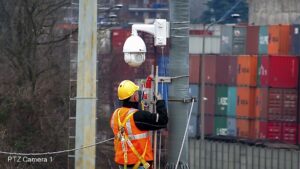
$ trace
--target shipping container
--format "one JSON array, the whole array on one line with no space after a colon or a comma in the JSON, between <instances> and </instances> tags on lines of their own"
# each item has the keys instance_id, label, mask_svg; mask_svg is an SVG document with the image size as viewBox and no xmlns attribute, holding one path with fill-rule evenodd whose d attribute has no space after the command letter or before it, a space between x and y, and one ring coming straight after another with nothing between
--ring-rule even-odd
<instances>
[{"instance_id":1,"label":"shipping container","mask_svg":"<svg viewBox=\"0 0 300 169\"><path fill-rule=\"evenodd\" d=\"M228 56L221 55L216 58L216 84L229 84L229 71L228 73L229 69L230 63L229 64L230 61L230 57Z\"/></svg>"},{"instance_id":2,"label":"shipping container","mask_svg":"<svg viewBox=\"0 0 300 169\"><path fill-rule=\"evenodd\" d=\"M235 85L236 85L236 81L237 65L237 57L233 56L220 55L222 56L217 56L216 61L216 84Z\"/></svg>"},{"instance_id":3,"label":"shipping container","mask_svg":"<svg viewBox=\"0 0 300 169\"><path fill-rule=\"evenodd\" d=\"M220 52L220 36L208 35L210 36L205 36L205 40L204 51L202 50L203 46L203 38L204 37L200 36L191 35L189 38L189 53L192 54L200 54L204 53L205 54L219 54Z\"/></svg>"},{"instance_id":4,"label":"shipping container","mask_svg":"<svg viewBox=\"0 0 300 169\"><path fill-rule=\"evenodd\" d=\"M258 53L258 49L259 43L258 45L259 39L259 26L248 26L247 29L246 47L246 54L255 55L259 54Z\"/></svg>"},{"instance_id":5,"label":"shipping container","mask_svg":"<svg viewBox=\"0 0 300 169\"><path fill-rule=\"evenodd\" d=\"M205 135L206 135L210 136L214 134L214 114L205 114Z\"/></svg>"},{"instance_id":6,"label":"shipping container","mask_svg":"<svg viewBox=\"0 0 300 169\"><path fill-rule=\"evenodd\" d=\"M255 106L254 108L255 102L255 88L247 87L237 87L237 107L236 109L237 117L245 117L249 118L249 117L253 118L254 116Z\"/></svg>"},{"instance_id":7,"label":"shipping container","mask_svg":"<svg viewBox=\"0 0 300 169\"><path fill-rule=\"evenodd\" d=\"M292 122L296 122L297 120L297 112L298 96L298 91L295 89L283 89L283 101L282 120L285 121Z\"/></svg>"},{"instance_id":8,"label":"shipping container","mask_svg":"<svg viewBox=\"0 0 300 169\"><path fill-rule=\"evenodd\" d=\"M260 119L256 119L254 122L254 138L257 140L265 140L267 137L267 121L265 120Z\"/></svg>"},{"instance_id":9,"label":"shipping container","mask_svg":"<svg viewBox=\"0 0 300 169\"><path fill-rule=\"evenodd\" d=\"M201 81L199 81L200 75L199 73L201 72L201 67L200 67L201 65L200 60L201 62L201 58L199 54L190 54L189 57L189 83L197 84Z\"/></svg>"},{"instance_id":10,"label":"shipping container","mask_svg":"<svg viewBox=\"0 0 300 169\"><path fill-rule=\"evenodd\" d=\"M204 59L205 68L205 83L208 84L215 84L216 82L216 60L217 56L215 55L206 55L205 58L206 59L202 58L203 61Z\"/></svg>"},{"instance_id":11,"label":"shipping container","mask_svg":"<svg viewBox=\"0 0 300 169\"><path fill-rule=\"evenodd\" d=\"M258 46L259 44L258 50L259 54L267 54L268 52L268 47L269 37L268 30L268 26L260 26L259 29L259 42Z\"/></svg>"},{"instance_id":12,"label":"shipping container","mask_svg":"<svg viewBox=\"0 0 300 169\"><path fill-rule=\"evenodd\" d=\"M268 111L267 116L268 120L281 120L282 104L282 98L283 100L282 93L282 89L271 88L269 89L268 106Z\"/></svg>"},{"instance_id":13,"label":"shipping container","mask_svg":"<svg viewBox=\"0 0 300 169\"><path fill-rule=\"evenodd\" d=\"M240 138L250 139L250 140L254 139L254 120L247 118L238 118L236 119L237 127L237 137Z\"/></svg>"},{"instance_id":14,"label":"shipping container","mask_svg":"<svg viewBox=\"0 0 300 169\"><path fill-rule=\"evenodd\" d=\"M298 72L299 62L297 57L291 56L275 56L271 55L270 57L269 55L269 76L268 80L269 84L270 87L283 88L297 88L298 84Z\"/></svg>"},{"instance_id":15,"label":"shipping container","mask_svg":"<svg viewBox=\"0 0 300 169\"><path fill-rule=\"evenodd\" d=\"M237 59L237 65L238 63L237 70L237 85L246 86L256 86L257 64L257 56L255 55L239 55Z\"/></svg>"},{"instance_id":16,"label":"shipping container","mask_svg":"<svg viewBox=\"0 0 300 169\"><path fill-rule=\"evenodd\" d=\"M298 72L299 62L297 57L291 56L284 56L270 55L268 56L264 55L260 57L258 57L257 80L257 85L261 87L265 87L286 88L296 88L298 84Z\"/></svg>"},{"instance_id":17,"label":"shipping container","mask_svg":"<svg viewBox=\"0 0 300 169\"><path fill-rule=\"evenodd\" d=\"M228 136L235 136L233 137L237 136L237 131L236 122L236 118L234 117L235 118L229 117L227 117L227 132Z\"/></svg>"},{"instance_id":18,"label":"shipping container","mask_svg":"<svg viewBox=\"0 0 300 169\"><path fill-rule=\"evenodd\" d=\"M235 118L236 116L237 100L237 88L232 86L228 87L228 100L227 115L229 117Z\"/></svg>"},{"instance_id":19,"label":"shipping container","mask_svg":"<svg viewBox=\"0 0 300 169\"><path fill-rule=\"evenodd\" d=\"M279 32L280 28L279 25L270 25L268 28L269 36L268 53L269 54L279 54L279 44L280 38L279 40L280 32L279 34L280 30Z\"/></svg>"},{"instance_id":20,"label":"shipping container","mask_svg":"<svg viewBox=\"0 0 300 169\"><path fill-rule=\"evenodd\" d=\"M221 39L220 44L221 42L220 49L221 47L220 52L222 54L232 54L233 32L233 27L228 25L225 25L221 27Z\"/></svg>"},{"instance_id":21,"label":"shipping container","mask_svg":"<svg viewBox=\"0 0 300 169\"><path fill-rule=\"evenodd\" d=\"M192 54L203 54L201 53L210 54L219 54L220 52L220 44L221 38L220 36L221 32L220 28L221 29L219 25L215 25L211 27L210 27L209 31L204 31L203 29L203 25L189 25L192 27L190 27L189 46L189 53ZM203 36L205 36L205 40L204 51L202 50L203 46Z\"/></svg>"},{"instance_id":22,"label":"shipping container","mask_svg":"<svg viewBox=\"0 0 300 169\"><path fill-rule=\"evenodd\" d=\"M117 54L123 54L123 47L124 43L126 40L131 34L131 29L126 29L123 28L119 29L112 29L111 32L111 37L112 49L112 53Z\"/></svg>"},{"instance_id":23,"label":"shipping container","mask_svg":"<svg viewBox=\"0 0 300 169\"><path fill-rule=\"evenodd\" d=\"M298 137L298 145L300 145L300 123L298 123L298 129L297 133Z\"/></svg>"},{"instance_id":24,"label":"shipping container","mask_svg":"<svg viewBox=\"0 0 300 169\"><path fill-rule=\"evenodd\" d=\"M213 85L206 85L205 88L205 99L206 97L205 106L205 113L214 115L215 113L215 86ZM201 95L201 92L200 93Z\"/></svg>"},{"instance_id":25,"label":"shipping container","mask_svg":"<svg viewBox=\"0 0 300 169\"><path fill-rule=\"evenodd\" d=\"M283 123L279 122L268 121L267 126L267 139L270 140L277 141L281 141L282 139L282 124Z\"/></svg>"},{"instance_id":26,"label":"shipping container","mask_svg":"<svg viewBox=\"0 0 300 169\"><path fill-rule=\"evenodd\" d=\"M229 60L228 73L228 78L229 80L228 85L235 86L237 83L237 58L236 56L229 56Z\"/></svg>"},{"instance_id":27,"label":"shipping container","mask_svg":"<svg viewBox=\"0 0 300 169\"><path fill-rule=\"evenodd\" d=\"M125 63L123 54L114 54L113 56L112 54L113 59L112 59L116 64L111 64L111 66L110 71L111 75L115 75L110 77L113 79L111 80L119 80L121 81L127 79L132 80L136 78L137 78L135 71L136 70L141 68L135 68L128 66L129 65ZM145 64L144 62L143 64Z\"/></svg>"},{"instance_id":28,"label":"shipping container","mask_svg":"<svg viewBox=\"0 0 300 169\"><path fill-rule=\"evenodd\" d=\"M220 115L226 115L227 111L228 103L228 87L226 86L216 86L216 102L215 100L216 105L215 110L215 114Z\"/></svg>"},{"instance_id":29,"label":"shipping container","mask_svg":"<svg viewBox=\"0 0 300 169\"><path fill-rule=\"evenodd\" d=\"M227 126L227 120L226 116L223 116L215 115L214 120L214 135L224 135L222 136L226 135L224 136L228 135Z\"/></svg>"},{"instance_id":30,"label":"shipping container","mask_svg":"<svg viewBox=\"0 0 300 169\"><path fill-rule=\"evenodd\" d=\"M283 122L282 125L282 142L290 144L297 144L297 123L295 122Z\"/></svg>"},{"instance_id":31,"label":"shipping container","mask_svg":"<svg viewBox=\"0 0 300 169\"><path fill-rule=\"evenodd\" d=\"M291 32L290 30L291 36L291 41L292 45L291 43L292 50L291 54L296 55L300 55L300 31L299 33L300 29L300 25L292 25L291 28Z\"/></svg>"},{"instance_id":32,"label":"shipping container","mask_svg":"<svg viewBox=\"0 0 300 169\"><path fill-rule=\"evenodd\" d=\"M290 36L290 26L288 25L270 25L268 29L269 35L268 54L289 54L291 49L290 44L291 39Z\"/></svg>"},{"instance_id":33,"label":"shipping container","mask_svg":"<svg viewBox=\"0 0 300 169\"><path fill-rule=\"evenodd\" d=\"M235 55L239 55L246 54L246 39L247 31L247 27L243 26L235 26L233 27L233 31L232 46L233 44L232 50L232 54Z\"/></svg>"},{"instance_id":34,"label":"shipping container","mask_svg":"<svg viewBox=\"0 0 300 169\"><path fill-rule=\"evenodd\" d=\"M264 55L259 57L258 58L257 75L257 86L262 87L268 87L269 85L269 56Z\"/></svg>"},{"instance_id":35,"label":"shipping container","mask_svg":"<svg viewBox=\"0 0 300 169\"><path fill-rule=\"evenodd\" d=\"M220 45L221 37L219 36L209 36L211 37L206 37L205 40L205 44L204 49L205 49L204 53L207 54L220 54ZM202 46L201 47L202 49Z\"/></svg>"},{"instance_id":36,"label":"shipping container","mask_svg":"<svg viewBox=\"0 0 300 169\"><path fill-rule=\"evenodd\" d=\"M268 103L268 88L256 88L255 101L255 113L254 117L259 120L265 120L267 119Z\"/></svg>"}]
</instances>

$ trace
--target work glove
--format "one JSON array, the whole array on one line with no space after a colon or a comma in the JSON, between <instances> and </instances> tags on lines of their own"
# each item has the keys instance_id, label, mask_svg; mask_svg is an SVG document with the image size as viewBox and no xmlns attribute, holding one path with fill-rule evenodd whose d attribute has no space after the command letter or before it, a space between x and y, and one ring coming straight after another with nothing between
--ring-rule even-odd
<instances>
[{"instance_id":1,"label":"work glove","mask_svg":"<svg viewBox=\"0 0 300 169\"><path fill-rule=\"evenodd\" d=\"M158 100L163 100L161 94L159 92L156 96L155 94L155 98L156 102Z\"/></svg>"}]
</instances>

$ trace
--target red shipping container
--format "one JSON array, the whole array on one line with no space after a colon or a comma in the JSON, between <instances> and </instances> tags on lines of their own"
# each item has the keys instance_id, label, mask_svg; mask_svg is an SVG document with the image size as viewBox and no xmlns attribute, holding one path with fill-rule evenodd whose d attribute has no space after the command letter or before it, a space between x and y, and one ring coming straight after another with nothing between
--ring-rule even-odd
<instances>
[{"instance_id":1,"label":"red shipping container","mask_svg":"<svg viewBox=\"0 0 300 169\"><path fill-rule=\"evenodd\" d=\"M298 125L298 132L297 130L298 138L298 145L300 145L300 122Z\"/></svg>"},{"instance_id":2,"label":"red shipping container","mask_svg":"<svg viewBox=\"0 0 300 169\"><path fill-rule=\"evenodd\" d=\"M256 88L255 103L255 113L254 117L257 119L261 120L265 120L267 119L268 103L268 88Z\"/></svg>"},{"instance_id":3,"label":"red shipping container","mask_svg":"<svg viewBox=\"0 0 300 169\"><path fill-rule=\"evenodd\" d=\"M214 55L206 55L205 58L204 62L205 66L205 83L208 84L215 84L216 82L216 57L218 56Z\"/></svg>"},{"instance_id":4,"label":"red shipping container","mask_svg":"<svg viewBox=\"0 0 300 169\"><path fill-rule=\"evenodd\" d=\"M225 85L229 84L229 69L230 63L229 65L230 59L230 57L228 56L222 56L224 55L216 57L216 83L219 84L225 84Z\"/></svg>"},{"instance_id":5,"label":"red shipping container","mask_svg":"<svg viewBox=\"0 0 300 169\"><path fill-rule=\"evenodd\" d=\"M295 89L280 89L272 88L270 89L269 90L268 109L268 120L281 120L285 121L294 122L297 120L297 111L298 95L298 91Z\"/></svg>"},{"instance_id":6,"label":"red shipping container","mask_svg":"<svg viewBox=\"0 0 300 169\"><path fill-rule=\"evenodd\" d=\"M112 29L111 32L112 51L112 53L121 54L123 53L123 47L124 43L126 40L131 34L131 29Z\"/></svg>"},{"instance_id":7,"label":"red shipping container","mask_svg":"<svg viewBox=\"0 0 300 169\"><path fill-rule=\"evenodd\" d=\"M205 88L205 96L207 99L205 102L205 113L209 114L214 115L215 109L215 86L213 85L206 85Z\"/></svg>"},{"instance_id":8,"label":"red shipping container","mask_svg":"<svg viewBox=\"0 0 300 169\"><path fill-rule=\"evenodd\" d=\"M297 123L283 122L282 125L282 142L292 144L297 144Z\"/></svg>"},{"instance_id":9,"label":"red shipping container","mask_svg":"<svg viewBox=\"0 0 300 169\"><path fill-rule=\"evenodd\" d=\"M238 58L237 65L238 63L237 72L237 85L246 86L256 86L256 82L257 78L256 79L257 71L257 56L253 55L239 55Z\"/></svg>"},{"instance_id":10,"label":"red shipping container","mask_svg":"<svg viewBox=\"0 0 300 169\"><path fill-rule=\"evenodd\" d=\"M282 124L279 122L268 122L267 125L267 138L270 140L275 140L279 141L282 140Z\"/></svg>"},{"instance_id":11,"label":"red shipping container","mask_svg":"<svg viewBox=\"0 0 300 169\"><path fill-rule=\"evenodd\" d=\"M213 135L214 129L214 115L212 114L205 114L205 135ZM201 131L200 129L199 131Z\"/></svg>"},{"instance_id":12,"label":"red shipping container","mask_svg":"<svg viewBox=\"0 0 300 169\"><path fill-rule=\"evenodd\" d=\"M273 88L269 89L268 106L268 115L267 113L268 120L281 120L282 104L282 89L278 89Z\"/></svg>"},{"instance_id":13,"label":"red shipping container","mask_svg":"<svg viewBox=\"0 0 300 169\"><path fill-rule=\"evenodd\" d=\"M235 56L226 56L221 55L223 56L217 56L216 59L216 84L231 85L236 85L237 66L237 57Z\"/></svg>"},{"instance_id":14,"label":"red shipping container","mask_svg":"<svg viewBox=\"0 0 300 169\"><path fill-rule=\"evenodd\" d=\"M245 87L237 87L237 105L236 109L237 117L244 117L248 118L249 117L254 118L254 113L255 109L254 104L255 106L255 88Z\"/></svg>"},{"instance_id":15,"label":"red shipping container","mask_svg":"<svg viewBox=\"0 0 300 169\"><path fill-rule=\"evenodd\" d=\"M298 91L295 89L283 89L283 104L282 119L283 121L296 122L297 120L297 113L298 95Z\"/></svg>"},{"instance_id":16,"label":"red shipping container","mask_svg":"<svg viewBox=\"0 0 300 169\"><path fill-rule=\"evenodd\" d=\"M228 56L229 58L228 74L228 80L229 78L228 85L230 85L235 86L237 83L237 58L236 56Z\"/></svg>"},{"instance_id":17,"label":"red shipping container","mask_svg":"<svg viewBox=\"0 0 300 169\"><path fill-rule=\"evenodd\" d=\"M258 54L258 49L259 33L259 26L248 26L247 29L246 47L246 54Z\"/></svg>"},{"instance_id":18,"label":"red shipping container","mask_svg":"<svg viewBox=\"0 0 300 169\"><path fill-rule=\"evenodd\" d=\"M199 54L190 54L189 57L189 83L194 84L198 84L200 82L199 77L200 79L200 74L199 74L201 71L201 64L200 62L201 58Z\"/></svg>"},{"instance_id":19,"label":"red shipping container","mask_svg":"<svg viewBox=\"0 0 300 169\"><path fill-rule=\"evenodd\" d=\"M269 78L268 82L270 87L285 88L297 88L298 84L298 72L299 62L297 57L291 56L269 56Z\"/></svg>"},{"instance_id":20,"label":"red shipping container","mask_svg":"<svg viewBox=\"0 0 300 169\"><path fill-rule=\"evenodd\" d=\"M256 139L263 140L267 138L267 121L265 120L255 120L254 125L254 138Z\"/></svg>"}]
</instances>

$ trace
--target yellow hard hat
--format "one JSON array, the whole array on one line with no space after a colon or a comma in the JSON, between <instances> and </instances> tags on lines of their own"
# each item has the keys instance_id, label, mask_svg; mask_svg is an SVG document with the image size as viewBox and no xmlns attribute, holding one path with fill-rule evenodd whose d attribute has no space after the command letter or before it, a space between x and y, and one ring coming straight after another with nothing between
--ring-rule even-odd
<instances>
[{"instance_id":1,"label":"yellow hard hat","mask_svg":"<svg viewBox=\"0 0 300 169\"><path fill-rule=\"evenodd\" d=\"M118 96L119 100L123 100L128 98L134 94L139 88L139 86L135 85L132 81L128 80L125 80L121 82L118 87Z\"/></svg>"}]
</instances>

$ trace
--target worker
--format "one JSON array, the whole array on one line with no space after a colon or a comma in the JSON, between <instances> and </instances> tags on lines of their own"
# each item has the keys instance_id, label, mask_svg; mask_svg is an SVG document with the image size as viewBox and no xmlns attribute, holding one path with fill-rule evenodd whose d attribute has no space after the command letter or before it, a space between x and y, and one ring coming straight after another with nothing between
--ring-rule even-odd
<instances>
[{"instance_id":1,"label":"worker","mask_svg":"<svg viewBox=\"0 0 300 169\"><path fill-rule=\"evenodd\" d=\"M122 102L122 107L115 110L111 118L111 127L115 136L114 142L115 156L115 161L119 166L120 169L148 169L153 161L153 152L150 140L149 130L156 130L167 127L168 118L165 103L160 94L155 97L156 103L156 109L157 113L152 113L148 111L138 109L139 105L139 95L138 93L139 87L130 80L124 80L119 84L118 89L118 97Z\"/></svg>"}]
</instances>

